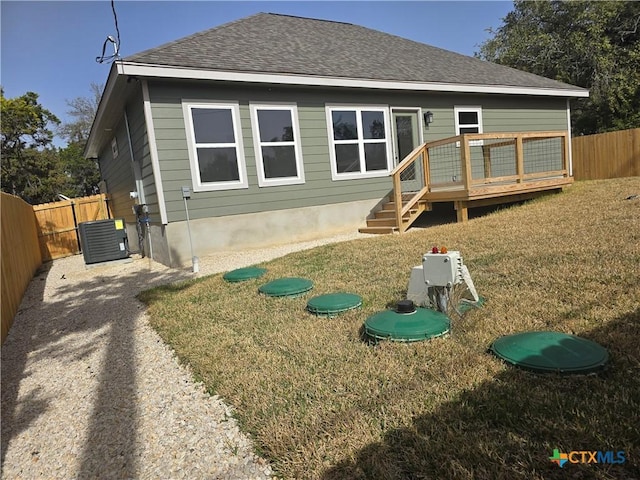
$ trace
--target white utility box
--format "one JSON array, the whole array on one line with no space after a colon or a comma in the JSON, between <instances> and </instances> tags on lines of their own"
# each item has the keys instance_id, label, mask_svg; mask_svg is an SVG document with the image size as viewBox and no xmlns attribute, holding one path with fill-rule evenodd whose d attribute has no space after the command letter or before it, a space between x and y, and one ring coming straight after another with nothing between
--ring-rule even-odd
<instances>
[{"instance_id":1,"label":"white utility box","mask_svg":"<svg viewBox=\"0 0 640 480\"><path fill-rule=\"evenodd\" d=\"M462 260L459 251L452 251L445 253L430 253L424 254L422 263L423 267L424 280L427 287L451 287L459 283L461 279L461 272Z\"/></svg>"},{"instance_id":2,"label":"white utility box","mask_svg":"<svg viewBox=\"0 0 640 480\"><path fill-rule=\"evenodd\" d=\"M465 284L472 300L477 303L479 299L469 272L462 259L459 251L452 251L445 253L427 253L423 255L422 264L414 267L411 272L406 298L421 306L436 305L436 296L444 294L444 286L450 292L456 285Z\"/></svg>"}]
</instances>

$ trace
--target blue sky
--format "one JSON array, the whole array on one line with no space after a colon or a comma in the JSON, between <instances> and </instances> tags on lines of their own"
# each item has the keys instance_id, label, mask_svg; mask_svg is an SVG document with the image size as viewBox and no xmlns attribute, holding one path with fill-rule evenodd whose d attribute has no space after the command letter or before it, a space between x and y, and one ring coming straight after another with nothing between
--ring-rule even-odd
<instances>
[{"instance_id":1,"label":"blue sky","mask_svg":"<svg viewBox=\"0 0 640 480\"><path fill-rule=\"evenodd\" d=\"M152 47L259 12L279 13L353 23L471 56L488 36L487 28L500 26L501 20L513 7L512 2L458 1L439 2L435 1L387 2L380 1L334 2L314 1L262 2L158 1L115 1L121 41L120 53L124 57ZM33 91L39 94L41 104L63 120L68 120L66 100L89 95L91 81L102 85L106 80L110 65L96 63L95 58L101 54L102 46L108 35L117 36L110 1L69 1L47 2L2 0L0 4L1 22L0 81L8 98ZM64 143L58 139L55 143L60 146Z\"/></svg>"}]
</instances>

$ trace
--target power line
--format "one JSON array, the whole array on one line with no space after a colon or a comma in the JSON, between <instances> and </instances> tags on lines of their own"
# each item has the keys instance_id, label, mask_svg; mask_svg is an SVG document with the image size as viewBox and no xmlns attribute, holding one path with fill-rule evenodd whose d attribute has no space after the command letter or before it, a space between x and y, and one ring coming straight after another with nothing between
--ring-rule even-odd
<instances>
[{"instance_id":1,"label":"power line","mask_svg":"<svg viewBox=\"0 0 640 480\"><path fill-rule=\"evenodd\" d=\"M119 54L120 46L120 33L118 23L117 13L116 13L114 0L111 0L111 6L113 14L116 32L116 38L110 35L106 39L103 44L101 57L96 57L96 62L101 63L111 63L116 60L120 58ZM114 54L107 56L105 56L106 49L108 43L112 43L114 48Z\"/></svg>"}]
</instances>

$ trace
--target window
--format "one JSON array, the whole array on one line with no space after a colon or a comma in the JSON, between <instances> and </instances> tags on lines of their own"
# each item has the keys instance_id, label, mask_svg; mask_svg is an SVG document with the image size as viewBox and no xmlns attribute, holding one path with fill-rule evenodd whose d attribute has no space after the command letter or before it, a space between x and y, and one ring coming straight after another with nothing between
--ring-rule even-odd
<instances>
[{"instance_id":1,"label":"window","mask_svg":"<svg viewBox=\"0 0 640 480\"><path fill-rule=\"evenodd\" d=\"M185 120L194 191L203 191L247 188L247 179L239 117L239 108L237 104L199 103L183 103L183 111Z\"/></svg>"},{"instance_id":2,"label":"window","mask_svg":"<svg viewBox=\"0 0 640 480\"><path fill-rule=\"evenodd\" d=\"M454 109L455 123L456 135L468 133L483 133L482 120L482 107L473 107L455 106ZM480 146L484 144L482 140L469 141L469 146Z\"/></svg>"},{"instance_id":3,"label":"window","mask_svg":"<svg viewBox=\"0 0 640 480\"><path fill-rule=\"evenodd\" d=\"M297 112L295 105L255 105L251 104L251 113L258 179L259 187L305 183Z\"/></svg>"},{"instance_id":4,"label":"window","mask_svg":"<svg viewBox=\"0 0 640 480\"><path fill-rule=\"evenodd\" d=\"M332 176L334 180L387 176L391 169L391 146L389 128L388 109L384 107L367 107L327 106L327 120L330 144L330 154L332 165Z\"/></svg>"}]
</instances>

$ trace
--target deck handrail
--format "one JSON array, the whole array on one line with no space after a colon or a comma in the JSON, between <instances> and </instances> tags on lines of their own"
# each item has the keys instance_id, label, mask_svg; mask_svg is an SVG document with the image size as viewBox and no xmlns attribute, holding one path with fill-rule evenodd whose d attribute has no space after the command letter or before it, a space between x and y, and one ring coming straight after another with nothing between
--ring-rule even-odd
<instances>
[{"instance_id":1,"label":"deck handrail","mask_svg":"<svg viewBox=\"0 0 640 480\"><path fill-rule=\"evenodd\" d=\"M399 231L403 234L404 228L402 220L403 216L414 206L427 191L427 187L429 179L429 169L427 143L418 146L403 159L393 170L390 174L393 180L393 197L395 213ZM406 205L403 205L403 198L401 184L401 174L410 167L413 166L416 161L421 156L423 163L422 173L425 187L421 189L421 191L414 195L412 199L408 201Z\"/></svg>"},{"instance_id":2,"label":"deck handrail","mask_svg":"<svg viewBox=\"0 0 640 480\"><path fill-rule=\"evenodd\" d=\"M396 221L399 232L403 233L409 226L404 224L403 218L418 202L423 201L429 196L432 186L430 180L429 149L454 144L459 148L459 154L461 181L463 192L469 196L471 191L476 185L504 182L512 182L517 185L533 179L554 176L569 177L569 139L567 131L543 131L536 132L468 133L424 143L418 146L411 152L390 172L393 182L393 200L395 204ZM547 171L530 173L525 173L524 158L524 144L538 140L549 139L560 138L562 162L560 170ZM515 175L506 175L495 177L491 175L491 149L513 145L515 149ZM409 199L403 198L401 174L416 163L420 156L423 162L422 175L422 189L418 192L414 192ZM502 139L506 140L502 142L482 144L484 161L484 178L480 180L472 178L471 159L471 142Z\"/></svg>"},{"instance_id":3,"label":"deck handrail","mask_svg":"<svg viewBox=\"0 0 640 480\"><path fill-rule=\"evenodd\" d=\"M424 143L418 146L403 159L390 173L390 177L401 173L409 167L425 147L428 144Z\"/></svg>"}]
</instances>

